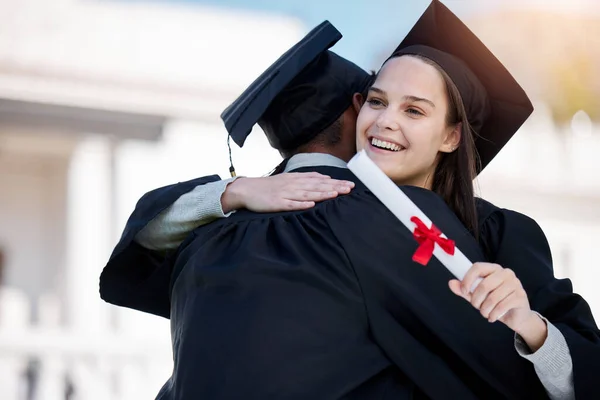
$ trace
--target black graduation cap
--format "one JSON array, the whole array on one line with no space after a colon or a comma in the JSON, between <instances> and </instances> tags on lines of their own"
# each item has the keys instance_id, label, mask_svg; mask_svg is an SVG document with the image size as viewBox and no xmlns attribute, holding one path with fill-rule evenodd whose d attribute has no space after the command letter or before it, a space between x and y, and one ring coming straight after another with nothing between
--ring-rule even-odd
<instances>
[{"instance_id":1,"label":"black graduation cap","mask_svg":"<svg viewBox=\"0 0 600 400\"><path fill-rule=\"evenodd\" d=\"M463 100L470 123L476 133L475 142L480 158L481 164L478 168L478 173L491 161L533 112L533 107L526 93L502 64L478 38L468 29L466 25L438 0L433 0L429 6L393 54L410 54L421 55L434 61L443 68L457 86Z\"/></svg>"},{"instance_id":2,"label":"black graduation cap","mask_svg":"<svg viewBox=\"0 0 600 400\"><path fill-rule=\"evenodd\" d=\"M241 148L256 122L263 129L272 147L281 150L290 150L309 141L315 136L337 120L351 104L353 94L365 90L371 82L371 76L353 63L327 50L343 37L340 33L329 21L325 21L312 30L301 40L285 53L250 85L221 115L230 136Z\"/></svg>"}]
</instances>

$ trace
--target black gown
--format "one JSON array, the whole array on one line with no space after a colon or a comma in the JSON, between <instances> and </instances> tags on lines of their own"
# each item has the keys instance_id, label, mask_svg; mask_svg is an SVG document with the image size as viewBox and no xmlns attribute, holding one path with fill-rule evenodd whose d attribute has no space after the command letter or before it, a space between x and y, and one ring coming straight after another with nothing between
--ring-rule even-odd
<instances>
[{"instance_id":1,"label":"black gown","mask_svg":"<svg viewBox=\"0 0 600 400\"><path fill-rule=\"evenodd\" d=\"M600 371L600 333L587 302L580 296L574 293L571 281L567 279L558 279L554 278L551 251L547 240L541 228L533 219L514 211L499 208L481 199L478 204L481 244L489 261L514 270L527 293L531 308L541 314L556 326L565 337L573 362L573 374L575 394L575 399L600 399L600 387L594 371Z\"/></svg>"},{"instance_id":2,"label":"black gown","mask_svg":"<svg viewBox=\"0 0 600 400\"><path fill-rule=\"evenodd\" d=\"M152 220L184 194L193 190L196 186L220 180L219 175L212 175L155 189L141 197L127 222L121 237L101 274L99 283L100 295L102 299L112 304L129 308L168 318L170 313L169 287L171 276L171 254L150 250L141 246L134 241L135 236Z\"/></svg>"},{"instance_id":3,"label":"black gown","mask_svg":"<svg viewBox=\"0 0 600 400\"><path fill-rule=\"evenodd\" d=\"M164 208L203 181L197 180L179 185L178 194L170 187L160 207L149 206L129 221L131 225L103 273L101 292L107 301L168 317L170 305L175 364L174 374L158 397L166 399L199 398L261 398L411 398L546 398L530 362L519 357L514 348L513 333L501 323L489 324L475 309L451 293L446 282L452 277L434 258L426 268L410 261L417 244L407 230L359 182L351 194L320 204L308 211L273 214L256 214L246 211L195 230L180 248L180 252L160 264L160 257L131 242L137 232ZM515 270L527 288L560 285L551 275L551 265L530 257L527 271L521 271L520 248L527 256L550 251L537 248L541 243L528 241L527 230L507 231L493 225L506 212L484 203L480 226L484 253L438 196L421 188L405 187L406 192L473 262L497 255L496 261ZM562 313L563 305L550 314L548 306L532 300L532 307L555 323L567 338L573 358L578 399L592 391L590 379L598 360L598 331L585 302L564 285L559 288L561 301L574 306L573 312ZM348 170L329 167L312 168L335 178L357 180ZM549 277L538 268L550 270ZM170 294L168 280L174 284Z\"/></svg>"}]
</instances>

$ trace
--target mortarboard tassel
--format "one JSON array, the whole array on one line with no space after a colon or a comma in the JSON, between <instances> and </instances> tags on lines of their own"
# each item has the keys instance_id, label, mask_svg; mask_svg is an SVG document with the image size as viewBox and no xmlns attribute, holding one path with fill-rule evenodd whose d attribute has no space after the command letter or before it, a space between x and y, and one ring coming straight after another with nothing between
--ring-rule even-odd
<instances>
[{"instance_id":1,"label":"mortarboard tassel","mask_svg":"<svg viewBox=\"0 0 600 400\"><path fill-rule=\"evenodd\" d=\"M237 176L233 165L232 158L232 153L230 143L231 136L229 135L228 134L227 143L229 155L230 165L229 170L232 178Z\"/></svg>"}]
</instances>

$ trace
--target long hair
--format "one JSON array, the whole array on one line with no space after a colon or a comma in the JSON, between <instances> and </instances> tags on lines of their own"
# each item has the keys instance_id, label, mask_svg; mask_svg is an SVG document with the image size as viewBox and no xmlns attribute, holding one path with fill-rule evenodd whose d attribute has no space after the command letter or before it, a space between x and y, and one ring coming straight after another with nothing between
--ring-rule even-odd
<instances>
[{"instance_id":1,"label":"long hair","mask_svg":"<svg viewBox=\"0 0 600 400\"><path fill-rule=\"evenodd\" d=\"M441 75L445 83L448 100L448 113L446 117L446 126L454 126L461 122L461 138L457 149L450 153L439 153L438 162L433 177L432 190L439 195L454 212L468 230L477 238L478 234L478 223L473 183L476 176L476 164L478 159L475 144L475 134L468 121L467 115L462 98L458 89L446 72L435 62L427 58L416 55L410 55L434 67Z\"/></svg>"}]
</instances>

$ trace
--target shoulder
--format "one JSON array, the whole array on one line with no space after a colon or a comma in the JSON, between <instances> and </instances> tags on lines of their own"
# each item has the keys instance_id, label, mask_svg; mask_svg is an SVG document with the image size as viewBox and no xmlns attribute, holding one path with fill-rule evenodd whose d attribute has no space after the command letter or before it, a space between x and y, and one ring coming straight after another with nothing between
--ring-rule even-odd
<instances>
[{"instance_id":1,"label":"shoulder","mask_svg":"<svg viewBox=\"0 0 600 400\"><path fill-rule=\"evenodd\" d=\"M370 190L361 190L340 198L340 202L332 202L325 216L331 221L337 219L341 225L349 229L358 226L362 229L377 229L381 232L408 232L413 228L407 229L398 216L411 210L404 210L404 206L388 209ZM471 234L448 205L444 201L442 197L430 190L413 186L399 186L402 192L432 223L449 237L456 239L468 236L472 238Z\"/></svg>"},{"instance_id":2,"label":"shoulder","mask_svg":"<svg viewBox=\"0 0 600 400\"><path fill-rule=\"evenodd\" d=\"M475 202L478 218L480 224L486 220L491 217L496 213L503 210L492 203L482 198L476 197Z\"/></svg>"},{"instance_id":3,"label":"shoulder","mask_svg":"<svg viewBox=\"0 0 600 400\"><path fill-rule=\"evenodd\" d=\"M481 198L476 198L476 203L479 225L480 227L491 227L497 229L518 229L520 232L525 233L544 234L538 223L532 218L522 213L508 209L499 207L488 201Z\"/></svg>"},{"instance_id":4,"label":"shoulder","mask_svg":"<svg viewBox=\"0 0 600 400\"><path fill-rule=\"evenodd\" d=\"M512 210L499 207L486 200L480 198L476 198L476 205L478 214L479 236L480 243L489 259L493 262L496 255L500 248L515 247L530 247L542 249L549 254L549 245L545 234L539 224L532 218L522 213Z\"/></svg>"},{"instance_id":5,"label":"shoulder","mask_svg":"<svg viewBox=\"0 0 600 400\"><path fill-rule=\"evenodd\" d=\"M348 194L324 203L328 209L333 208L351 213L356 213L359 207L361 215L379 215L387 219L394 215L375 194L366 187L359 187L358 186ZM448 216L455 217L455 215L440 196L434 192L430 190L414 186L398 186L403 194L432 220L436 220L441 217L448 218ZM397 219L393 218L394 222Z\"/></svg>"}]
</instances>

